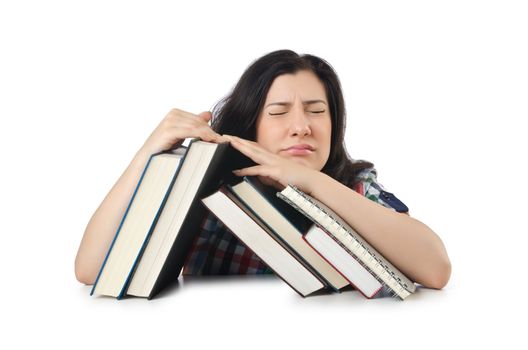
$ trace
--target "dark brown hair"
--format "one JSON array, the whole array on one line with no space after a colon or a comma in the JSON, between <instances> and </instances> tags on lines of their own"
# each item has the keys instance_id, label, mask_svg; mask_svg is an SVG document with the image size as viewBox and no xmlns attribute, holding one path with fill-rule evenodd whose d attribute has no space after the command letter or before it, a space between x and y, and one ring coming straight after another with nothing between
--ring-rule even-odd
<instances>
[{"instance_id":1,"label":"dark brown hair","mask_svg":"<svg viewBox=\"0 0 528 350\"><path fill-rule=\"evenodd\" d=\"M218 102L213 109L212 129L221 134L228 134L254 141L256 140L256 121L263 107L268 92L275 78L284 74L292 74L304 70L313 72L324 85L330 110L332 126L330 151L329 158L321 171L349 187L354 186L358 180L357 175L361 170L375 167L372 163L362 160L355 160L348 155L344 140L346 121L346 114L344 100L340 83L336 73L329 63L318 57L307 54L300 55L290 50L279 50L267 54L256 60L247 68L230 94Z\"/></svg>"}]
</instances>

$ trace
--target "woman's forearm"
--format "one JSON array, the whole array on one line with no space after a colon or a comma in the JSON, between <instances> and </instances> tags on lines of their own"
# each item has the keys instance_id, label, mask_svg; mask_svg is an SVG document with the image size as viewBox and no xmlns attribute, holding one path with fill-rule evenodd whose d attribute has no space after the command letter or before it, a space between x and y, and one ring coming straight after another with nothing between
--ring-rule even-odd
<instances>
[{"instance_id":1,"label":"woman's forearm","mask_svg":"<svg viewBox=\"0 0 528 350\"><path fill-rule=\"evenodd\" d=\"M310 182L317 185L310 189L311 195L325 204L342 218L386 258L412 280L426 287L441 289L448 283L451 271L451 266L446 250L438 235L423 223L407 215L389 209L361 195L321 172L313 172L314 180Z\"/></svg>"}]
</instances>

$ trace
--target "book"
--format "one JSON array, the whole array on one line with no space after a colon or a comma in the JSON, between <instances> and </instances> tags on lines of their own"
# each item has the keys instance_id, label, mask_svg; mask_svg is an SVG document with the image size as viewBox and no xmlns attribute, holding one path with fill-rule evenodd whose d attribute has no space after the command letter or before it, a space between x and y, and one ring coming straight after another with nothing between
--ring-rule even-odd
<instances>
[{"instance_id":1,"label":"book","mask_svg":"<svg viewBox=\"0 0 528 350\"><path fill-rule=\"evenodd\" d=\"M383 285L349 252L347 248L321 227L314 223L303 237L306 242L337 270L358 290L367 298L372 298L383 289Z\"/></svg>"},{"instance_id":2,"label":"book","mask_svg":"<svg viewBox=\"0 0 528 350\"><path fill-rule=\"evenodd\" d=\"M98 294L116 297L121 295L125 284L147 238L152 226L162 207L169 189L185 153L184 147L168 152L162 152L151 155L144 169L105 258L90 294Z\"/></svg>"},{"instance_id":3,"label":"book","mask_svg":"<svg viewBox=\"0 0 528 350\"><path fill-rule=\"evenodd\" d=\"M243 243L271 268L276 274L299 294L303 297L326 289L325 284L299 261L299 260L274 239L266 225L256 216L231 192L227 186L222 186L219 190L201 200L205 206Z\"/></svg>"},{"instance_id":4,"label":"book","mask_svg":"<svg viewBox=\"0 0 528 350\"><path fill-rule=\"evenodd\" d=\"M321 202L300 190L294 186L289 185L280 192L277 192L277 196L291 205L330 234L346 248L346 251L352 254L354 258L370 271L373 276L394 296L403 300L416 290L414 283L395 267L376 250L363 239L360 234L351 227L333 211Z\"/></svg>"},{"instance_id":5,"label":"book","mask_svg":"<svg viewBox=\"0 0 528 350\"><path fill-rule=\"evenodd\" d=\"M298 260L308 269L322 280L329 286L337 292L342 288L349 285L349 281L345 278L310 246L303 238L303 235L309 227L311 223L306 217L276 196L277 190L271 186L266 186L255 176L245 176L242 181L237 184L228 186L232 193L268 227L270 234L292 254L297 256Z\"/></svg>"},{"instance_id":6,"label":"book","mask_svg":"<svg viewBox=\"0 0 528 350\"><path fill-rule=\"evenodd\" d=\"M201 220L207 212L199 199L215 191L227 179L233 178L231 170L242 165L253 164L227 142L216 144L193 138L187 147L184 146L175 151L165 152L151 156L112 243L90 294L107 295L120 299L126 295L153 298L164 288L178 278L186 256L199 229ZM172 160L172 166L166 175L163 187L156 180L154 185L148 187L145 179L159 176L157 168L150 165L158 162L165 163L174 158L173 154L178 154L179 162ZM152 196L153 186L157 188L157 195L151 199L148 212L145 197ZM134 223L141 219L143 224L140 228Z\"/></svg>"}]
</instances>

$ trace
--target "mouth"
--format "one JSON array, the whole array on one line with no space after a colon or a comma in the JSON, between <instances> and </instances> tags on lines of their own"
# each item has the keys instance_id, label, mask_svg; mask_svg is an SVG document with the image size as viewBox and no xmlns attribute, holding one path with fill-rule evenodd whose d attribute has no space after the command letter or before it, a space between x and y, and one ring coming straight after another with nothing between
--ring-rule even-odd
<instances>
[{"instance_id":1,"label":"mouth","mask_svg":"<svg viewBox=\"0 0 528 350\"><path fill-rule=\"evenodd\" d=\"M287 151L293 149L306 149L312 151L314 151L314 146L313 146L309 144L296 144L284 149Z\"/></svg>"},{"instance_id":2,"label":"mouth","mask_svg":"<svg viewBox=\"0 0 528 350\"><path fill-rule=\"evenodd\" d=\"M286 153L290 155L309 155L313 153L314 152L312 149L306 148L298 148L292 147L285 150L283 151Z\"/></svg>"}]
</instances>

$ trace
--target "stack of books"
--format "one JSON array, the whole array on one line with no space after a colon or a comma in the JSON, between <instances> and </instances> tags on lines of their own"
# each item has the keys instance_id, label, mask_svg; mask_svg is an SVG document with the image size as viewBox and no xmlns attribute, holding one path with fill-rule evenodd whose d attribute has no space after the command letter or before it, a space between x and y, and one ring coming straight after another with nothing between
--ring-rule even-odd
<instances>
[{"instance_id":1,"label":"stack of books","mask_svg":"<svg viewBox=\"0 0 528 350\"><path fill-rule=\"evenodd\" d=\"M303 297L321 292L338 292L351 284L367 298L388 293L402 300L415 291L415 285L388 261L332 210L292 185L279 192L273 188L262 184L257 177L235 177L230 171L256 164L226 143L211 143L193 139L188 146L151 155L107 254L90 294L112 296L120 299L127 295L151 299L179 276L187 255L195 238L199 232L202 219L209 210L243 243L271 268L283 280Z\"/></svg>"}]
</instances>

